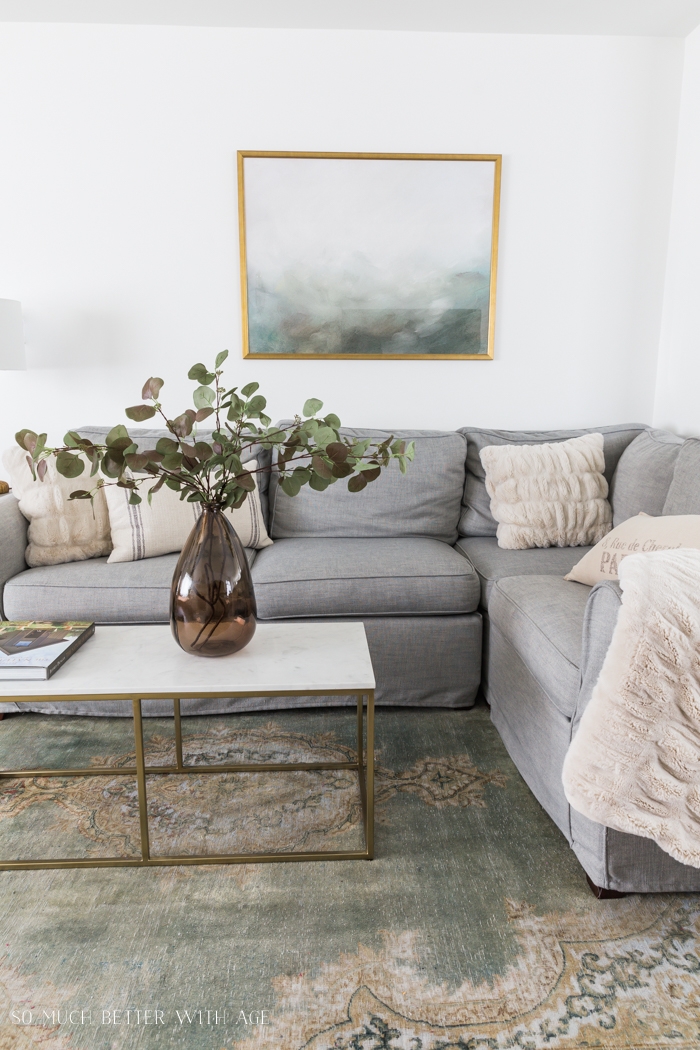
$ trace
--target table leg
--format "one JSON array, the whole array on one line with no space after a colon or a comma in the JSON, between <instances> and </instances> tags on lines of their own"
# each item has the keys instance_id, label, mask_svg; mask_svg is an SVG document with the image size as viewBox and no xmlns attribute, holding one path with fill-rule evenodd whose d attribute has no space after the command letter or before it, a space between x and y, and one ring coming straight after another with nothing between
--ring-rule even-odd
<instances>
[{"instance_id":1,"label":"table leg","mask_svg":"<svg viewBox=\"0 0 700 1050\"><path fill-rule=\"evenodd\" d=\"M361 773L364 763L364 731L363 720L364 694L357 694L357 756L358 768Z\"/></svg>"},{"instance_id":2,"label":"table leg","mask_svg":"<svg viewBox=\"0 0 700 1050\"><path fill-rule=\"evenodd\" d=\"M367 694L367 735L366 768L367 821L366 846L369 860L373 858L374 854L374 690Z\"/></svg>"},{"instance_id":3,"label":"table leg","mask_svg":"<svg viewBox=\"0 0 700 1050\"><path fill-rule=\"evenodd\" d=\"M143 727L141 705L141 700L133 698L133 710L138 793L140 824L142 860L147 863L150 859L150 849L147 804L146 778L143 735Z\"/></svg>"},{"instance_id":4,"label":"table leg","mask_svg":"<svg viewBox=\"0 0 700 1050\"><path fill-rule=\"evenodd\" d=\"M174 722L175 732L176 752L177 768L179 771L184 770L181 723L180 699L174 699Z\"/></svg>"}]
</instances>

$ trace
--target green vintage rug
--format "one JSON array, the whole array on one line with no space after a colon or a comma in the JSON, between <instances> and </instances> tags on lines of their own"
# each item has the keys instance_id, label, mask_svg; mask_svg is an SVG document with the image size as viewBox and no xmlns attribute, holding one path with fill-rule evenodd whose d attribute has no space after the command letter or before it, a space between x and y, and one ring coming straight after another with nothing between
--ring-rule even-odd
<instances>
[{"instance_id":1,"label":"green vintage rug","mask_svg":"<svg viewBox=\"0 0 700 1050\"><path fill-rule=\"evenodd\" d=\"M67 1050L156 1047L200 1050L569 1050L573 1048L700 1048L700 899L693 895L634 897L600 903L592 897L572 852L519 778L483 708L464 711L378 710L378 819L375 860L305 864L5 872L0 874L0 1047L6 1050ZM161 851L357 847L359 839L360 804L352 775L342 772L151 778L153 845ZM3 856L133 855L139 846L135 786L126 777L5 782L0 797L0 848ZM206 763L247 755L253 760L329 758L342 761L351 751L354 717L348 710L185 720L188 760ZM1 765L133 764L131 721L23 715L0 722ZM151 765L173 757L172 725L164 720L147 720L147 751Z\"/></svg>"}]
</instances>

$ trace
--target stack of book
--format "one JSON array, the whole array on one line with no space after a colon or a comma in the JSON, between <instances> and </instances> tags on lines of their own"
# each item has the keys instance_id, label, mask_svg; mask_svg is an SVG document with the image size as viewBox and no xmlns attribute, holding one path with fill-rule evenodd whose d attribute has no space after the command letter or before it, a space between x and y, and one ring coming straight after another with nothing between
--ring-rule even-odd
<instances>
[{"instance_id":1,"label":"stack of book","mask_svg":"<svg viewBox=\"0 0 700 1050\"><path fill-rule=\"evenodd\" d=\"M0 680L17 679L49 679L94 633L95 623L70 621L60 622L29 621L0 621Z\"/></svg>"}]
</instances>

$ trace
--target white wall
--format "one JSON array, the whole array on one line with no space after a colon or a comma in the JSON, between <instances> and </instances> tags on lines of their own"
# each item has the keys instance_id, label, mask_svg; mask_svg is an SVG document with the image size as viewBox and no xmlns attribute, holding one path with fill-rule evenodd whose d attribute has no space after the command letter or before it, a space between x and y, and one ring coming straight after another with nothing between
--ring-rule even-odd
<instances>
[{"instance_id":1,"label":"white wall","mask_svg":"<svg viewBox=\"0 0 700 1050\"><path fill-rule=\"evenodd\" d=\"M700 48L700 28L686 39L685 57L678 137L678 147L661 341L654 422L684 435L700 436Z\"/></svg>"},{"instance_id":2,"label":"white wall","mask_svg":"<svg viewBox=\"0 0 700 1050\"><path fill-rule=\"evenodd\" d=\"M76 424L123 422L122 407L138 402L142 383L151 373L164 376L166 404L180 412L191 387L183 376L190 365L227 347L232 351L231 381L259 380L275 417L296 410L310 394L319 397L348 424L447 428L470 424L506 427L589 425L651 419L682 61L682 41L668 39L259 30L111 26L2 25L0 36L0 296L23 301L30 368L26 373L0 373L0 448L20 426L48 429L53 441ZM265 362L241 360L234 153L239 149L503 153L504 159L496 347L494 362Z\"/></svg>"}]
</instances>

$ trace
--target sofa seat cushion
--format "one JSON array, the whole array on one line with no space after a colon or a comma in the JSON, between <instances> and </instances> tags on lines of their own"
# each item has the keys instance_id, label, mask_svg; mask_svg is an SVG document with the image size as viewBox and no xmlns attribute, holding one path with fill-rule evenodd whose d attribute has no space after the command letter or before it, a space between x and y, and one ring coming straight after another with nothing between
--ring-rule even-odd
<instances>
[{"instance_id":1,"label":"sofa seat cushion","mask_svg":"<svg viewBox=\"0 0 700 1050\"><path fill-rule=\"evenodd\" d=\"M481 588L481 607L488 609L493 586L497 580L512 576L550 575L563 578L592 547L558 547L522 550L510 550L499 548L496 537L470 537L460 539L456 546L470 561L479 576Z\"/></svg>"},{"instance_id":2,"label":"sofa seat cushion","mask_svg":"<svg viewBox=\"0 0 700 1050\"><path fill-rule=\"evenodd\" d=\"M566 581L557 576L531 575L503 578L495 582L489 605L489 619L509 642L554 706L569 719L573 716L579 689L583 623L586 605L591 587Z\"/></svg>"},{"instance_id":3,"label":"sofa seat cushion","mask_svg":"<svg viewBox=\"0 0 700 1050\"><path fill-rule=\"evenodd\" d=\"M6 583L3 595L4 612L8 620L87 620L102 624L168 622L171 581L180 553L172 554L136 561L109 564L105 558L34 568L20 573ZM246 552L250 565L258 552L253 550Z\"/></svg>"},{"instance_id":4,"label":"sofa seat cushion","mask_svg":"<svg viewBox=\"0 0 700 1050\"><path fill-rule=\"evenodd\" d=\"M258 554L252 571L259 617L265 619L303 617L463 614L473 612L478 605L479 589L478 577L470 563L446 543L423 537L387 539L283 539Z\"/></svg>"}]
</instances>

